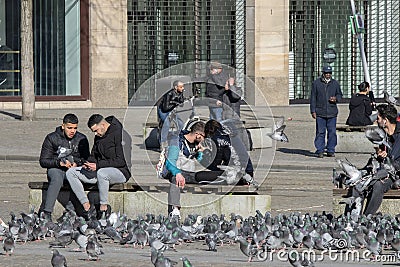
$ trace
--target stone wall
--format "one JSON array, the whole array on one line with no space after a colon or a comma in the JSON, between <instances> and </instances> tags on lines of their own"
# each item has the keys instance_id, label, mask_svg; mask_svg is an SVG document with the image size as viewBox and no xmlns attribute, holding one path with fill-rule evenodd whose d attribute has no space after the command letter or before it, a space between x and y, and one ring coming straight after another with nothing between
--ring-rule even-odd
<instances>
[{"instance_id":1,"label":"stone wall","mask_svg":"<svg viewBox=\"0 0 400 267\"><path fill-rule=\"evenodd\" d=\"M128 102L127 53L127 1L119 0L90 0L90 49L89 53L90 67L89 75L90 80L92 108L101 108L105 107L110 108L118 108L127 106Z\"/></svg>"},{"instance_id":2,"label":"stone wall","mask_svg":"<svg viewBox=\"0 0 400 267\"><path fill-rule=\"evenodd\" d=\"M289 17L289 0L268 0L270 1L255 0L255 1L249 1L247 10L249 16L254 12L254 53L251 48L252 42L251 37L252 25L248 23L248 36L247 41L248 71L250 78L254 72L254 79L256 87L254 93L254 105L264 105L265 99L270 106L284 106L289 104L288 83L288 60L289 38ZM250 6L254 2L254 10ZM254 63L250 58L254 58Z\"/></svg>"}]
</instances>

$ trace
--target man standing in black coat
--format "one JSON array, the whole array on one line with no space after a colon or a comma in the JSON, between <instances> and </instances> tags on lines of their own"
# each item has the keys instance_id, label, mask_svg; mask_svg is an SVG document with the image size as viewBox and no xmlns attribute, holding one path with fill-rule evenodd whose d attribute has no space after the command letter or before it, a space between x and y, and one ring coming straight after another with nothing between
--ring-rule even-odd
<instances>
[{"instance_id":1,"label":"man standing in black coat","mask_svg":"<svg viewBox=\"0 0 400 267\"><path fill-rule=\"evenodd\" d=\"M337 102L340 102L342 95L341 89L339 83L332 78L332 66L323 66L323 74L313 82L312 87L310 101L310 110L312 118L316 120L316 134L314 142L316 149L316 153L319 158L323 158L325 149L327 150L327 157L335 157L335 148L337 144L336 125L337 117L338 113ZM325 139L327 132L327 144Z\"/></svg>"},{"instance_id":2,"label":"man standing in black coat","mask_svg":"<svg viewBox=\"0 0 400 267\"><path fill-rule=\"evenodd\" d=\"M77 131L78 125L78 119L76 115L72 114L66 114L63 119L62 125L57 127L55 131L46 136L42 145L39 162L41 167L47 168L47 178L49 183L45 198L39 210L39 214L44 211L44 216L51 221L51 213L53 212L54 206L60 190L66 177L66 171L73 167L81 166L87 159L89 155L89 143L87 137L83 134ZM69 202L66 208L70 210L72 204Z\"/></svg>"},{"instance_id":3,"label":"man standing in black coat","mask_svg":"<svg viewBox=\"0 0 400 267\"><path fill-rule=\"evenodd\" d=\"M106 118L99 114L93 114L88 121L88 126L95 134L94 144L88 161L84 162L83 166L69 169L66 174L68 182L86 212L93 211L95 207L89 203L89 200L84 191L83 183L95 184L97 183L99 191L100 207L99 219L104 214L108 216L111 212L111 208L108 204L108 198L109 186L113 184L127 182L131 175L130 166L131 168L131 138L128 133L124 130L120 121L112 115Z\"/></svg>"}]
</instances>

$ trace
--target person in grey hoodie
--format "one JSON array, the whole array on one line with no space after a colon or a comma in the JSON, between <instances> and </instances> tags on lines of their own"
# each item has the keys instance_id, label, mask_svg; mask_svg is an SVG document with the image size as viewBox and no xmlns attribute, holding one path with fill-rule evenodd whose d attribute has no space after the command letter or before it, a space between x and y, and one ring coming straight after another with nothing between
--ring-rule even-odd
<instances>
[{"instance_id":1,"label":"person in grey hoodie","mask_svg":"<svg viewBox=\"0 0 400 267\"><path fill-rule=\"evenodd\" d=\"M342 98L342 94L340 86L338 82L332 78L332 66L324 66L322 75L313 82L312 86L310 102L310 110L312 118L316 120L316 135L314 140L314 144L316 148L316 154L319 158L323 158L325 149L326 149L328 157L335 157L335 148L337 144L336 125L338 111L337 104ZM326 140L326 132L327 134L327 143Z\"/></svg>"}]
</instances>

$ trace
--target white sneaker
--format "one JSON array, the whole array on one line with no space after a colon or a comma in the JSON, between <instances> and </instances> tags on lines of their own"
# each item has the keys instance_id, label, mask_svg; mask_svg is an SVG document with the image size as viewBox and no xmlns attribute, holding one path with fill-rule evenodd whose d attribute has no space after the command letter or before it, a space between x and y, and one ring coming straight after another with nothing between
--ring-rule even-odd
<instances>
[{"instance_id":1,"label":"white sneaker","mask_svg":"<svg viewBox=\"0 0 400 267\"><path fill-rule=\"evenodd\" d=\"M172 219L175 215L179 220L181 219L180 210L176 207L175 206L173 210L170 214L170 216Z\"/></svg>"}]
</instances>

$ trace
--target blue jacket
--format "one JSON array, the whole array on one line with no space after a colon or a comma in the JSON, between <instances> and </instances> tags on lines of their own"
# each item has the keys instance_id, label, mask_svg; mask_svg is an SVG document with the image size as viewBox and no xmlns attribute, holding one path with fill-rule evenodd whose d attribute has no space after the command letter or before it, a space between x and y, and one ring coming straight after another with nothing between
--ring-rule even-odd
<instances>
[{"instance_id":1,"label":"blue jacket","mask_svg":"<svg viewBox=\"0 0 400 267\"><path fill-rule=\"evenodd\" d=\"M326 82L322 75L321 77L315 80L312 85L311 95L310 102L310 112L313 113L315 112L318 117L326 118L330 118L337 117L338 113L337 103L330 103L328 99L332 96L336 96L336 102L341 102L342 94L339 83L336 80L332 79L327 83Z\"/></svg>"},{"instance_id":2,"label":"blue jacket","mask_svg":"<svg viewBox=\"0 0 400 267\"><path fill-rule=\"evenodd\" d=\"M172 174L174 176L181 172L181 171L176 165L179 156L179 152L182 151L184 156L188 158L192 156L198 161L202 161L203 153L199 151L192 153L186 145L184 141L185 141L185 139L184 135L188 133L190 133L186 130L182 130L180 133L178 138L174 141L170 141L170 143L168 147L168 150L166 162L166 167Z\"/></svg>"}]
</instances>

